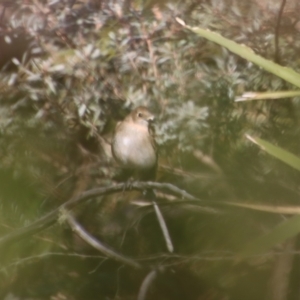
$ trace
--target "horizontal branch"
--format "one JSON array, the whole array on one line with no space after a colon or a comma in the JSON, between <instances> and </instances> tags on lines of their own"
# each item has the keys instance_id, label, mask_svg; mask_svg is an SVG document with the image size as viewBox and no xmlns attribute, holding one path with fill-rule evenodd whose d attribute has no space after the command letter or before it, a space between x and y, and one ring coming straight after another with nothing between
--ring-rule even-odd
<instances>
[{"instance_id":1,"label":"horizontal branch","mask_svg":"<svg viewBox=\"0 0 300 300\"><path fill-rule=\"evenodd\" d=\"M84 192L76 197L73 198L63 204L54 210L50 212L38 220L27 226L16 230L0 238L0 248L8 245L19 240L37 233L42 231L56 223L60 215L60 211L64 209L68 210L73 208L79 204L87 200L98 196L107 195L127 190L129 189L127 185L123 183L119 183L111 186L92 189ZM182 199L185 199L191 201L198 201L200 200L185 191L169 183L145 182L133 182L130 186L130 190L143 190L151 188L166 191Z\"/></svg>"}]
</instances>

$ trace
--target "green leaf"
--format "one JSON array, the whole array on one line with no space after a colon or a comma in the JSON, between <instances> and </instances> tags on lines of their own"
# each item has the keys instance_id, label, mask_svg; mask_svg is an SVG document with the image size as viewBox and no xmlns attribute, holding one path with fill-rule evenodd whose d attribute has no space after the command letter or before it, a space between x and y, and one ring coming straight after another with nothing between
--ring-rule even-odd
<instances>
[{"instance_id":1,"label":"green leaf","mask_svg":"<svg viewBox=\"0 0 300 300\"><path fill-rule=\"evenodd\" d=\"M272 99L270 100L276 99L293 97L300 96L300 91L278 91L274 92L265 92L261 93L253 92L247 92L240 96L235 99L235 102L248 101L266 99Z\"/></svg>"},{"instance_id":2,"label":"green leaf","mask_svg":"<svg viewBox=\"0 0 300 300\"><path fill-rule=\"evenodd\" d=\"M190 30L198 35L203 37L222 46L226 48L232 52L261 67L279 77L293 84L298 87L300 87L300 74L289 68L281 66L254 53L252 49L242 44L239 44L220 35L220 34L213 32L209 30L198 27L192 27L185 24L184 21L179 18L176 18L177 22L185 28Z\"/></svg>"},{"instance_id":3,"label":"green leaf","mask_svg":"<svg viewBox=\"0 0 300 300\"><path fill-rule=\"evenodd\" d=\"M242 258L255 255L262 254L276 245L281 243L285 241L286 239L291 238L296 235L300 232L300 216L298 215L288 219L288 220L281 223L270 232L251 241L240 251L239 256Z\"/></svg>"},{"instance_id":4,"label":"green leaf","mask_svg":"<svg viewBox=\"0 0 300 300\"><path fill-rule=\"evenodd\" d=\"M254 143L261 147L261 149L265 151L271 155L279 159L285 163L296 169L300 171L300 159L295 155L279 147L275 146L270 143L259 138L250 136L251 135L246 135L247 138Z\"/></svg>"}]
</instances>

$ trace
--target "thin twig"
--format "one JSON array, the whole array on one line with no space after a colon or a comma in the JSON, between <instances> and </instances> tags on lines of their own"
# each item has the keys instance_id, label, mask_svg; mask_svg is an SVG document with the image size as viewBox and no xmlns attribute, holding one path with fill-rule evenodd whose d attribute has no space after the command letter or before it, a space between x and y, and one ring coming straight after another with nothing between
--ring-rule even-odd
<instances>
[{"instance_id":1,"label":"thin twig","mask_svg":"<svg viewBox=\"0 0 300 300\"><path fill-rule=\"evenodd\" d=\"M130 266L137 269L142 268L142 265L132 259L120 254L109 248L87 232L76 220L70 211L64 210L62 212L64 218L66 219L72 230L86 242L94 248L101 252L107 256L126 265Z\"/></svg>"},{"instance_id":2,"label":"thin twig","mask_svg":"<svg viewBox=\"0 0 300 300\"><path fill-rule=\"evenodd\" d=\"M155 201L152 201L152 204L154 208L155 213L162 231L166 244L167 248L170 253L173 253L174 251L174 247L170 236L169 231L163 216L161 211L159 207Z\"/></svg>"},{"instance_id":3,"label":"thin twig","mask_svg":"<svg viewBox=\"0 0 300 300\"><path fill-rule=\"evenodd\" d=\"M147 293L150 287L153 283L157 276L159 272L159 271L163 271L163 269L161 270L157 269L149 272L143 281L142 285L141 285L137 299L138 300L145 300L147 295Z\"/></svg>"}]
</instances>

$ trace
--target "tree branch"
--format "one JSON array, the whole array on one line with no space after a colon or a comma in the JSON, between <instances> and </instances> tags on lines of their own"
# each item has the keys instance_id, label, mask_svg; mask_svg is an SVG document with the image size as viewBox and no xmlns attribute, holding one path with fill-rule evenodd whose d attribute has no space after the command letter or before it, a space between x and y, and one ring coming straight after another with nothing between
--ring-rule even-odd
<instances>
[{"instance_id":1,"label":"tree branch","mask_svg":"<svg viewBox=\"0 0 300 300\"><path fill-rule=\"evenodd\" d=\"M138 269L142 268L142 265L133 260L122 255L109 248L103 244L98 240L87 232L76 220L70 211L68 211L64 209L62 212L63 216L66 220L70 226L72 230L86 242L94 248L106 255L106 256L111 258L124 264L132 267Z\"/></svg>"},{"instance_id":2,"label":"tree branch","mask_svg":"<svg viewBox=\"0 0 300 300\"><path fill-rule=\"evenodd\" d=\"M163 271L163 268L160 269L152 270L151 270L147 275L143 281L138 294L137 300L145 300L147 295L147 293L158 275L158 273Z\"/></svg>"},{"instance_id":3,"label":"tree branch","mask_svg":"<svg viewBox=\"0 0 300 300\"><path fill-rule=\"evenodd\" d=\"M57 222L59 215L60 211L64 209L69 210L89 199L99 196L112 194L126 190L128 187L125 183L120 183L107 187L102 187L89 190L84 192L78 196L71 199L60 206L54 210L50 212L38 220L27 226L16 230L0 238L0 248L8 245L19 240L37 233L51 226ZM185 191L169 183L145 182L133 182L130 187L131 190L143 190L151 188L166 191L183 199L194 201L198 201L200 200Z\"/></svg>"}]
</instances>

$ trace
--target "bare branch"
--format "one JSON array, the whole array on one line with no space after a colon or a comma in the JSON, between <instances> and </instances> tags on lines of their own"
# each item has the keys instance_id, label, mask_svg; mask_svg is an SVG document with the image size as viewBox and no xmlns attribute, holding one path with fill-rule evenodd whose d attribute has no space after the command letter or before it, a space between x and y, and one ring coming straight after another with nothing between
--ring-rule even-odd
<instances>
[{"instance_id":1,"label":"bare branch","mask_svg":"<svg viewBox=\"0 0 300 300\"><path fill-rule=\"evenodd\" d=\"M174 248L171 237L170 236L169 231L161 211L159 207L155 201L152 201L152 204L154 208L155 213L162 231L166 244L167 248L170 253L173 253L174 249Z\"/></svg>"},{"instance_id":2,"label":"bare branch","mask_svg":"<svg viewBox=\"0 0 300 300\"><path fill-rule=\"evenodd\" d=\"M137 299L138 300L145 300L147 295L147 293L150 287L156 278L158 274L159 271L163 271L163 267L161 270L158 269L150 271L147 275L143 281L142 285L141 285Z\"/></svg>"},{"instance_id":3,"label":"bare branch","mask_svg":"<svg viewBox=\"0 0 300 300\"><path fill-rule=\"evenodd\" d=\"M142 268L142 266L138 263L132 259L128 258L123 255L119 254L113 250L108 248L108 247L103 244L98 240L87 232L76 220L70 211L67 211L65 208L62 212L64 217L74 232L75 232L86 242L94 248L98 250L107 256L126 265L130 266L134 268Z\"/></svg>"},{"instance_id":4,"label":"bare branch","mask_svg":"<svg viewBox=\"0 0 300 300\"><path fill-rule=\"evenodd\" d=\"M38 220L27 226L16 230L0 238L0 248L11 243L16 242L23 238L37 233L55 224L59 216L59 211L63 209L71 209L83 202L94 197L106 195L119 192L124 191L129 188L124 183L120 183L107 187L102 187L89 190L82 193L78 196L71 199L60 206L54 210L50 212ZM167 191L172 194L173 194L182 199L186 199L192 201L199 201L197 198L173 185L168 183L146 182L133 182L130 187L131 189L138 190L143 190L151 188Z\"/></svg>"}]
</instances>

